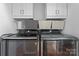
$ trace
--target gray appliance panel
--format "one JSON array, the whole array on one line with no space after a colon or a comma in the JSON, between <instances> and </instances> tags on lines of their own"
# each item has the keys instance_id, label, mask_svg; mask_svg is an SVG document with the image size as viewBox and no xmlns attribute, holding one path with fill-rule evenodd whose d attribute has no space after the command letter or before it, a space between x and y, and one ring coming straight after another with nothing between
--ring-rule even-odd
<instances>
[{"instance_id":1,"label":"gray appliance panel","mask_svg":"<svg viewBox=\"0 0 79 59\"><path fill-rule=\"evenodd\" d=\"M56 35L52 34L47 35L49 34L42 34L41 37L42 40L79 40L78 38L71 35L63 34L54 34Z\"/></svg>"}]
</instances>

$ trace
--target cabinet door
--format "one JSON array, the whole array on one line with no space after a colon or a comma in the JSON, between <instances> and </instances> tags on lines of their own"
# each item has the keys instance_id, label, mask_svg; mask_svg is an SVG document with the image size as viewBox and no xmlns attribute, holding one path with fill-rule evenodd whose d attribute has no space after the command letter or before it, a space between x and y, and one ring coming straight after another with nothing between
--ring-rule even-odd
<instances>
[{"instance_id":1,"label":"cabinet door","mask_svg":"<svg viewBox=\"0 0 79 59\"><path fill-rule=\"evenodd\" d=\"M56 6L56 13L57 17L62 18L66 18L67 16L67 4L61 3L57 3Z\"/></svg>"},{"instance_id":2,"label":"cabinet door","mask_svg":"<svg viewBox=\"0 0 79 59\"><path fill-rule=\"evenodd\" d=\"M20 4L16 3L14 4L13 5L13 18L18 17L22 17L24 12L23 9L23 4L18 3Z\"/></svg>"},{"instance_id":3,"label":"cabinet door","mask_svg":"<svg viewBox=\"0 0 79 59\"><path fill-rule=\"evenodd\" d=\"M46 56L76 56L76 41L70 40L59 40L55 41L43 41L43 48L44 46L43 51L43 55Z\"/></svg>"},{"instance_id":4,"label":"cabinet door","mask_svg":"<svg viewBox=\"0 0 79 59\"><path fill-rule=\"evenodd\" d=\"M24 6L23 5L24 11L24 15L22 16L29 18L33 18L33 3L27 3L23 4Z\"/></svg>"},{"instance_id":5,"label":"cabinet door","mask_svg":"<svg viewBox=\"0 0 79 59\"><path fill-rule=\"evenodd\" d=\"M56 4L54 3L48 3L46 4L47 8L46 9L47 13L46 18L52 18L56 16L56 11L55 13L56 8Z\"/></svg>"},{"instance_id":6,"label":"cabinet door","mask_svg":"<svg viewBox=\"0 0 79 59\"><path fill-rule=\"evenodd\" d=\"M47 3L46 6L47 6L47 10L45 11L47 11L47 15L46 18L66 18L67 16L67 4L63 3Z\"/></svg>"},{"instance_id":7,"label":"cabinet door","mask_svg":"<svg viewBox=\"0 0 79 59\"><path fill-rule=\"evenodd\" d=\"M33 7L32 3L17 3L13 4L13 18L33 18Z\"/></svg>"}]
</instances>

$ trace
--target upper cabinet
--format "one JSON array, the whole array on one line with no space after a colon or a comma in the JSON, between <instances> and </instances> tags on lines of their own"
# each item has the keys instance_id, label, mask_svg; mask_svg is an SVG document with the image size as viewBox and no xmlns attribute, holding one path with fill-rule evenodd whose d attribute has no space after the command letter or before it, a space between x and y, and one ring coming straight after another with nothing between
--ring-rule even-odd
<instances>
[{"instance_id":1,"label":"upper cabinet","mask_svg":"<svg viewBox=\"0 0 79 59\"><path fill-rule=\"evenodd\" d=\"M59 19L63 18L67 18L68 14L68 4L64 3L12 3L11 6L11 13L13 18L23 18L27 19L25 18L29 19L40 20L53 19L57 19L61 18Z\"/></svg>"},{"instance_id":2,"label":"upper cabinet","mask_svg":"<svg viewBox=\"0 0 79 59\"><path fill-rule=\"evenodd\" d=\"M68 14L67 16L68 12L68 7L66 3L47 3L46 6L46 18L49 18L47 19L52 18L67 18Z\"/></svg>"},{"instance_id":3,"label":"upper cabinet","mask_svg":"<svg viewBox=\"0 0 79 59\"><path fill-rule=\"evenodd\" d=\"M12 17L15 18L33 18L33 3L13 3L12 6Z\"/></svg>"}]
</instances>

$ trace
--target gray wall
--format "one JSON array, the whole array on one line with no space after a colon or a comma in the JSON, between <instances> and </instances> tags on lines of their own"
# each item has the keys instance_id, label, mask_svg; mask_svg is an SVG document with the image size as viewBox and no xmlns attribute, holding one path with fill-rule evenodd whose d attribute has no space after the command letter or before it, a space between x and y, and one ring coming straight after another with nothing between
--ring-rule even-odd
<instances>
[{"instance_id":1,"label":"gray wall","mask_svg":"<svg viewBox=\"0 0 79 59\"><path fill-rule=\"evenodd\" d=\"M45 16L46 16L45 11L45 4L43 3L35 3L33 9L34 7L34 12L33 17L34 15L34 20L45 20L46 19Z\"/></svg>"},{"instance_id":2,"label":"gray wall","mask_svg":"<svg viewBox=\"0 0 79 59\"><path fill-rule=\"evenodd\" d=\"M65 30L64 28L63 33L69 34L75 36L79 38L79 3L75 3L73 4L74 3L68 5L68 18L64 21L66 21L65 26Z\"/></svg>"},{"instance_id":3,"label":"gray wall","mask_svg":"<svg viewBox=\"0 0 79 59\"><path fill-rule=\"evenodd\" d=\"M10 11L10 6L11 5L7 4L0 3L0 36L5 33L16 33L16 24L14 20L12 19Z\"/></svg>"}]
</instances>

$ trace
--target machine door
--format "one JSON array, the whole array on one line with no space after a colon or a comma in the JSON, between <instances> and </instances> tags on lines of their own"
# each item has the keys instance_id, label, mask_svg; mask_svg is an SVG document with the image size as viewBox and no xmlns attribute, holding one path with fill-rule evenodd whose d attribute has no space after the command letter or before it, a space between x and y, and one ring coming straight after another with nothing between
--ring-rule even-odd
<instances>
[{"instance_id":1,"label":"machine door","mask_svg":"<svg viewBox=\"0 0 79 59\"><path fill-rule=\"evenodd\" d=\"M16 55L18 56L22 55L23 56L34 56L39 55L38 46L38 41L36 40L26 40L18 42L16 49Z\"/></svg>"},{"instance_id":2,"label":"machine door","mask_svg":"<svg viewBox=\"0 0 79 59\"><path fill-rule=\"evenodd\" d=\"M5 47L5 46L3 46L2 51L3 51L2 54L4 57L6 50L7 52L7 56L38 56L39 54L39 45L38 47L39 43L38 45L39 41L35 39L33 40L34 39L30 40L32 39L25 39L27 40L23 39L17 40L19 39L15 40L11 40L7 41L7 51ZM6 45L4 43L3 43L3 45Z\"/></svg>"},{"instance_id":3,"label":"machine door","mask_svg":"<svg viewBox=\"0 0 79 59\"><path fill-rule=\"evenodd\" d=\"M60 40L54 41L50 40L52 41L44 40L43 43L43 55L46 56L75 56L76 54L76 49L77 51L76 46L76 41L74 40Z\"/></svg>"}]
</instances>

